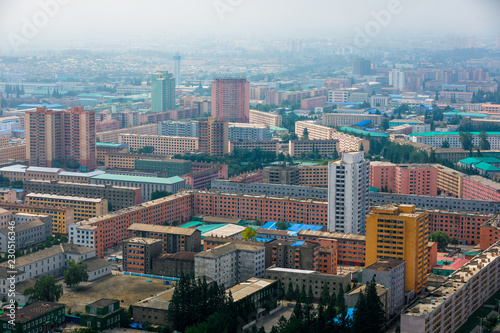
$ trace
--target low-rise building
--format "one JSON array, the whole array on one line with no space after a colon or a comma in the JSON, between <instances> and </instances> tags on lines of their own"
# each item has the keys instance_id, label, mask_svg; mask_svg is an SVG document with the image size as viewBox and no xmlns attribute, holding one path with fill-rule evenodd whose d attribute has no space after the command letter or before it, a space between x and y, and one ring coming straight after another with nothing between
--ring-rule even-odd
<instances>
[{"instance_id":1,"label":"low-rise building","mask_svg":"<svg viewBox=\"0 0 500 333\"><path fill-rule=\"evenodd\" d=\"M170 159L171 158L159 159L154 159L147 157L146 158L138 156L135 160L133 165L130 165L132 169L143 170L147 170L163 172L164 176L166 177L181 176L190 173L192 170L192 162L188 160Z\"/></svg>"},{"instance_id":2,"label":"low-rise building","mask_svg":"<svg viewBox=\"0 0 500 333\"><path fill-rule=\"evenodd\" d=\"M324 158L331 158L335 156L338 152L338 140L333 139L331 140L291 140L289 143L289 155L293 157L306 157L309 152L316 153L320 155Z\"/></svg>"},{"instance_id":3,"label":"low-rise building","mask_svg":"<svg viewBox=\"0 0 500 333\"><path fill-rule=\"evenodd\" d=\"M96 142L96 152L97 162L101 164L101 165L105 163L105 158L106 154L113 153L127 153L129 148L125 145L120 143L118 143Z\"/></svg>"},{"instance_id":4,"label":"low-rise building","mask_svg":"<svg viewBox=\"0 0 500 333\"><path fill-rule=\"evenodd\" d=\"M202 252L195 255L195 277L198 278L205 276L218 283L219 285L223 285L227 288L231 287L252 277L256 277L260 278L264 276L265 262L265 247L261 246L233 243L227 243Z\"/></svg>"},{"instance_id":5,"label":"low-rise building","mask_svg":"<svg viewBox=\"0 0 500 333\"><path fill-rule=\"evenodd\" d=\"M299 241L279 240L277 239L266 243L266 267L273 265L279 268L287 268L311 270L319 270L319 245L311 242Z\"/></svg>"},{"instance_id":6,"label":"low-rise building","mask_svg":"<svg viewBox=\"0 0 500 333\"><path fill-rule=\"evenodd\" d=\"M112 210L117 210L139 204L142 202L141 188L135 187L124 187L105 184L89 184L71 183L59 181L39 180L29 180L24 182L24 189L26 193L38 193L58 195L78 196L88 198L101 198L106 200L111 204Z\"/></svg>"},{"instance_id":7,"label":"low-rise building","mask_svg":"<svg viewBox=\"0 0 500 333\"><path fill-rule=\"evenodd\" d=\"M5 254L14 243L14 249L21 249L30 248L34 245L40 243L45 242L52 233L52 227L51 222L47 225L39 219L34 219L30 221L22 223L16 223L12 226L0 229L0 252Z\"/></svg>"},{"instance_id":8,"label":"low-rise building","mask_svg":"<svg viewBox=\"0 0 500 333\"><path fill-rule=\"evenodd\" d=\"M0 189L0 202L14 203L17 199L17 197L16 190L12 189L8 189L6 188L4 189Z\"/></svg>"},{"instance_id":9,"label":"low-rise building","mask_svg":"<svg viewBox=\"0 0 500 333\"><path fill-rule=\"evenodd\" d=\"M10 316L6 313L0 316L0 331L4 333L25 333L36 332L45 333L54 328L61 325L65 322L65 305L60 303L47 302L43 301L39 301L26 306L15 311L15 318L12 320Z\"/></svg>"},{"instance_id":10,"label":"low-rise building","mask_svg":"<svg viewBox=\"0 0 500 333\"><path fill-rule=\"evenodd\" d=\"M201 234L199 230L194 229L169 226L154 225L138 223L134 223L128 228L129 238L136 237L162 239L162 253L176 253L180 251L200 252L201 248Z\"/></svg>"},{"instance_id":11,"label":"low-rise building","mask_svg":"<svg viewBox=\"0 0 500 333\"><path fill-rule=\"evenodd\" d=\"M161 276L176 277L180 278L181 276L194 274L195 268L195 252L182 251L172 254L167 254L163 253L153 258L152 263L152 274Z\"/></svg>"},{"instance_id":12,"label":"low-rise building","mask_svg":"<svg viewBox=\"0 0 500 333\"><path fill-rule=\"evenodd\" d=\"M26 203L34 205L47 205L51 206L72 208L74 211L74 217L75 221L78 221L107 214L108 212L108 201L105 199L98 199L82 197L47 194L35 193L30 193L25 196Z\"/></svg>"},{"instance_id":13,"label":"low-rise building","mask_svg":"<svg viewBox=\"0 0 500 333\"><path fill-rule=\"evenodd\" d=\"M153 258L162 252L163 242L161 239L153 238L134 237L128 239L123 242L123 270L127 272L147 274L152 274L152 264Z\"/></svg>"},{"instance_id":14,"label":"low-rise building","mask_svg":"<svg viewBox=\"0 0 500 333\"><path fill-rule=\"evenodd\" d=\"M375 280L377 283L389 288L390 300L389 304L385 304L389 307L387 313L391 315L397 314L404 308L405 302L405 287L404 283L405 271L405 261L394 259L382 259L364 268L360 274L361 274L361 282L365 284Z\"/></svg>"},{"instance_id":15,"label":"low-rise building","mask_svg":"<svg viewBox=\"0 0 500 333\"><path fill-rule=\"evenodd\" d=\"M81 320L81 325L99 331L120 327L120 325L124 317L124 309L120 307L120 301L113 299L101 299L85 306L85 312L80 316Z\"/></svg>"},{"instance_id":16,"label":"low-rise building","mask_svg":"<svg viewBox=\"0 0 500 333\"><path fill-rule=\"evenodd\" d=\"M298 185L299 181L299 169L295 166L283 164L284 165L269 166L263 167L263 183L273 184L290 185Z\"/></svg>"},{"instance_id":17,"label":"low-rise building","mask_svg":"<svg viewBox=\"0 0 500 333\"><path fill-rule=\"evenodd\" d=\"M111 174L103 174L91 178L91 184L105 184L126 187L136 187L141 189L143 203L151 200L151 194L156 191L164 191L172 194L176 193L185 188L185 180L178 176L166 178L153 177L135 176L127 176Z\"/></svg>"},{"instance_id":18,"label":"low-rise building","mask_svg":"<svg viewBox=\"0 0 500 333\"><path fill-rule=\"evenodd\" d=\"M330 294L334 293L338 294L339 290L344 288L351 282L352 278L351 273L337 275L327 274L323 274L317 271L309 270L285 268L271 267L266 269L265 274L265 278L271 280L280 280L286 291L291 283L293 289L297 288L301 289L303 287L307 290L312 289L313 293L313 297L317 300L320 296L324 286L326 285Z\"/></svg>"}]
</instances>

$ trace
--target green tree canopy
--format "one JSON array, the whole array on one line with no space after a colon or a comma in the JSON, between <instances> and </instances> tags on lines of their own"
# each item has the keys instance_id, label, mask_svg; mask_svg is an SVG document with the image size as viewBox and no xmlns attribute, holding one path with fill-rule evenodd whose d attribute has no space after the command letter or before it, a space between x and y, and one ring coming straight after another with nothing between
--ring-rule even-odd
<instances>
[{"instance_id":1,"label":"green tree canopy","mask_svg":"<svg viewBox=\"0 0 500 333\"><path fill-rule=\"evenodd\" d=\"M81 261L76 262L73 260L68 260L68 268L64 272L64 283L70 287L76 286L82 282L86 282L88 279L87 266Z\"/></svg>"},{"instance_id":2,"label":"green tree canopy","mask_svg":"<svg viewBox=\"0 0 500 333\"><path fill-rule=\"evenodd\" d=\"M57 302L63 294L63 289L62 285L58 284L54 277L45 275L37 279L33 287L26 288L23 295L29 297L30 302L42 301L53 302Z\"/></svg>"},{"instance_id":3,"label":"green tree canopy","mask_svg":"<svg viewBox=\"0 0 500 333\"><path fill-rule=\"evenodd\" d=\"M438 246L438 249L441 251L445 251L447 246L450 242L449 236L445 233L440 231L434 231L430 236L430 240L434 242L437 242Z\"/></svg>"}]
</instances>

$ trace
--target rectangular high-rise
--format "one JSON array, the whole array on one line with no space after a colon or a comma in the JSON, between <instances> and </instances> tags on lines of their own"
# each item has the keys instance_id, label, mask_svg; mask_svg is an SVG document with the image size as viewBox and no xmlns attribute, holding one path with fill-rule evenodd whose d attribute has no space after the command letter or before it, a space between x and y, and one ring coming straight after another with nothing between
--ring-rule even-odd
<instances>
[{"instance_id":1,"label":"rectangular high-rise","mask_svg":"<svg viewBox=\"0 0 500 333\"><path fill-rule=\"evenodd\" d=\"M209 155L223 157L229 150L228 143L228 133L229 133L227 121L221 121L216 117L209 117L207 121L200 121L198 127L198 149L202 152L209 154Z\"/></svg>"},{"instance_id":2,"label":"rectangular high-rise","mask_svg":"<svg viewBox=\"0 0 500 333\"><path fill-rule=\"evenodd\" d=\"M369 202L367 196L369 191L370 165L368 160L364 160L364 152L351 152L349 153L343 153L341 159L329 163L328 168L328 230L356 234L365 234L366 220L369 210Z\"/></svg>"},{"instance_id":3,"label":"rectangular high-rise","mask_svg":"<svg viewBox=\"0 0 500 333\"><path fill-rule=\"evenodd\" d=\"M390 205L386 206L374 207L366 219L366 250L365 265L369 266L381 259L397 259L405 261L405 291L414 291L417 295L427 283L427 274L429 262L428 253L429 222L427 211L416 211L414 205L403 205L395 206Z\"/></svg>"},{"instance_id":4,"label":"rectangular high-rise","mask_svg":"<svg viewBox=\"0 0 500 333\"><path fill-rule=\"evenodd\" d=\"M65 165L70 166L78 166L87 170L96 169L95 111L86 111L81 107L72 107L69 111L61 110L48 110L44 107L35 109L37 111L27 111L25 115L26 143L26 157L30 166L53 167L61 166Z\"/></svg>"},{"instance_id":5,"label":"rectangular high-rise","mask_svg":"<svg viewBox=\"0 0 500 333\"><path fill-rule=\"evenodd\" d=\"M172 75L166 71L159 71L151 75L151 112L162 112L175 109L175 80Z\"/></svg>"},{"instance_id":6,"label":"rectangular high-rise","mask_svg":"<svg viewBox=\"0 0 500 333\"><path fill-rule=\"evenodd\" d=\"M211 114L213 117L217 117L222 121L230 121L244 123L249 123L250 84L246 79L218 78L211 83Z\"/></svg>"},{"instance_id":7,"label":"rectangular high-rise","mask_svg":"<svg viewBox=\"0 0 500 333\"><path fill-rule=\"evenodd\" d=\"M353 62L353 68L352 73L356 75L360 75L362 76L371 74L371 61L363 58L356 58Z\"/></svg>"},{"instance_id":8,"label":"rectangular high-rise","mask_svg":"<svg viewBox=\"0 0 500 333\"><path fill-rule=\"evenodd\" d=\"M405 88L405 72L400 69L393 69L389 74L389 85L391 85L395 88L400 90L404 90Z\"/></svg>"}]
</instances>

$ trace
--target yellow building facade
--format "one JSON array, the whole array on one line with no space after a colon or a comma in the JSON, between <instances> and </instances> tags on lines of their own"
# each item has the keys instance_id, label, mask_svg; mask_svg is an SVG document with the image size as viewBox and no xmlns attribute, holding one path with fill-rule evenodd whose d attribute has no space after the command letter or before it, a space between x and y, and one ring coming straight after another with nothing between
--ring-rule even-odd
<instances>
[{"instance_id":1,"label":"yellow building facade","mask_svg":"<svg viewBox=\"0 0 500 333\"><path fill-rule=\"evenodd\" d=\"M427 247L429 232L428 212L424 211L416 211L414 205L406 205L390 206L381 206L373 208L366 219L366 246L365 265L368 266L380 259L399 259L405 261L405 290L410 291L414 290L416 294L420 293L421 288L425 286L427 282L427 274L429 262L429 256Z\"/></svg>"}]
</instances>

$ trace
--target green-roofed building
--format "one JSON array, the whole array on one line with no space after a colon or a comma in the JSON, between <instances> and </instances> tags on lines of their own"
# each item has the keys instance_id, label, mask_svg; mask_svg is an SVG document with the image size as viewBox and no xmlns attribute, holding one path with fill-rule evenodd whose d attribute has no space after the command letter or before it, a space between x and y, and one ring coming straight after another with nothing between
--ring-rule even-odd
<instances>
[{"instance_id":1,"label":"green-roofed building","mask_svg":"<svg viewBox=\"0 0 500 333\"><path fill-rule=\"evenodd\" d=\"M470 157L460 160L457 164L458 166L468 168L473 168L479 171L480 174L487 177L492 178L496 173L500 173L500 159L496 157Z\"/></svg>"},{"instance_id":2,"label":"green-roofed building","mask_svg":"<svg viewBox=\"0 0 500 333\"><path fill-rule=\"evenodd\" d=\"M167 177L180 176L190 173L192 168L192 162L188 160L173 159L163 160L141 159L136 159L134 163L135 163L135 169L140 170L161 171L165 172Z\"/></svg>"},{"instance_id":3,"label":"green-roofed building","mask_svg":"<svg viewBox=\"0 0 500 333\"><path fill-rule=\"evenodd\" d=\"M482 113L463 112L457 111L452 111L448 112L446 112L443 114L445 117L449 117L458 116L463 117L478 118L485 119L490 117L490 115Z\"/></svg>"},{"instance_id":4,"label":"green-roofed building","mask_svg":"<svg viewBox=\"0 0 500 333\"><path fill-rule=\"evenodd\" d=\"M385 133L375 132L358 129L352 127L344 126L345 127L341 127L341 131L348 132L365 136L369 136L375 138L389 138L389 135Z\"/></svg>"},{"instance_id":5,"label":"green-roofed building","mask_svg":"<svg viewBox=\"0 0 500 333\"><path fill-rule=\"evenodd\" d=\"M138 176L129 176L113 174L102 174L90 178L90 184L109 184L118 186L135 187L141 188L142 194L142 202L151 201L151 193L158 191L164 191L173 194L185 188L185 180L178 176L165 178Z\"/></svg>"}]
</instances>

